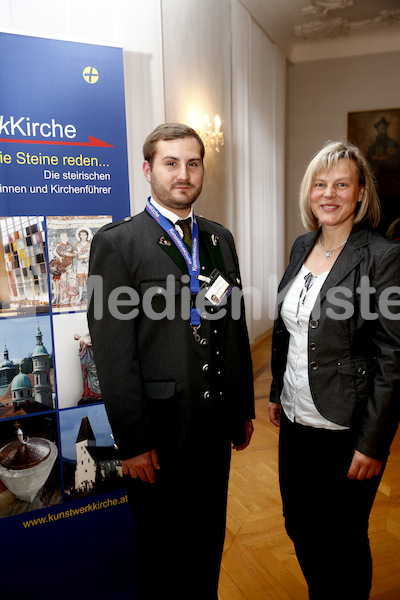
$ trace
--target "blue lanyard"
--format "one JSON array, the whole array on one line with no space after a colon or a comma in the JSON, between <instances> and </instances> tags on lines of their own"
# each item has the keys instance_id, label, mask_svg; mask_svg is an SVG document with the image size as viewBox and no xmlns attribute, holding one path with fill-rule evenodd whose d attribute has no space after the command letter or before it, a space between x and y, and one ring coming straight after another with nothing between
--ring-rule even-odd
<instances>
[{"instance_id":1,"label":"blue lanyard","mask_svg":"<svg viewBox=\"0 0 400 600\"><path fill-rule=\"evenodd\" d=\"M200 283L198 277L200 273L199 244L198 227L197 220L193 214L192 249L192 254L190 255L186 246L175 228L152 204L149 197L146 206L147 212L153 217L171 238L185 260L190 276L190 286L191 294L198 294L200 287ZM191 316L191 323L192 327L200 327L200 313L197 308L192 307L190 312Z\"/></svg>"}]
</instances>

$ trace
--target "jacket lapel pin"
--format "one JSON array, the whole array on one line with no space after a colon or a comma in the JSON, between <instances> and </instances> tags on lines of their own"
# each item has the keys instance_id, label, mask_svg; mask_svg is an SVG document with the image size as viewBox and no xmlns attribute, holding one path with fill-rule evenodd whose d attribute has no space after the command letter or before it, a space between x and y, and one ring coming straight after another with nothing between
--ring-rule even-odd
<instances>
[{"instance_id":1,"label":"jacket lapel pin","mask_svg":"<svg viewBox=\"0 0 400 600\"><path fill-rule=\"evenodd\" d=\"M164 245L169 247L173 244L170 241L165 238L165 236L161 236L159 243L160 245Z\"/></svg>"},{"instance_id":2,"label":"jacket lapel pin","mask_svg":"<svg viewBox=\"0 0 400 600\"><path fill-rule=\"evenodd\" d=\"M213 246L217 246L219 242L219 237L214 234L212 234L211 237L211 239Z\"/></svg>"}]
</instances>

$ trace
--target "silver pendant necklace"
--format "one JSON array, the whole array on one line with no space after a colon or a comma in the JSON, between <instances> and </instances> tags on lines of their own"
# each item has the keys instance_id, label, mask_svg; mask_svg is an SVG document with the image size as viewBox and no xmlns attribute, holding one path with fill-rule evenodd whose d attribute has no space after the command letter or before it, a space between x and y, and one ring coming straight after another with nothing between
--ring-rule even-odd
<instances>
[{"instance_id":1,"label":"silver pendant necklace","mask_svg":"<svg viewBox=\"0 0 400 600\"><path fill-rule=\"evenodd\" d=\"M327 249L323 247L322 243L320 238L318 238L319 244L322 250L325 251L326 254L325 255L326 259L330 259L332 256L332 252L336 250L342 246L347 242L347 239L342 243L336 247L330 250Z\"/></svg>"}]
</instances>

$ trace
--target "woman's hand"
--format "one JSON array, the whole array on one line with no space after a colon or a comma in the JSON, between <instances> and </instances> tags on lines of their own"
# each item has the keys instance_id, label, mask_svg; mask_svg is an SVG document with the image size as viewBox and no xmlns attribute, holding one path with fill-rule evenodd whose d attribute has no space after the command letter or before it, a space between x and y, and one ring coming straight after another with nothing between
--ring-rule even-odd
<instances>
[{"instance_id":1,"label":"woman's hand","mask_svg":"<svg viewBox=\"0 0 400 600\"><path fill-rule=\"evenodd\" d=\"M278 427L280 427L281 414L281 406L280 404L271 402L268 407L269 416L271 423Z\"/></svg>"},{"instance_id":2,"label":"woman's hand","mask_svg":"<svg viewBox=\"0 0 400 600\"><path fill-rule=\"evenodd\" d=\"M381 471L383 462L379 460L369 457L356 450L355 450L352 462L349 470L347 476L350 479L355 479L359 480L370 479L374 476L379 475Z\"/></svg>"}]
</instances>

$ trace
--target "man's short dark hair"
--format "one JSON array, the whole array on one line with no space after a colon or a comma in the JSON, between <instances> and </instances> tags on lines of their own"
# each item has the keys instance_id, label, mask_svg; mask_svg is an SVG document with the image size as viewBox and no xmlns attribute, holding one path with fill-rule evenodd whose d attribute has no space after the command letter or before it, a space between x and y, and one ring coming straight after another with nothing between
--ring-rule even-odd
<instances>
[{"instance_id":1,"label":"man's short dark hair","mask_svg":"<svg viewBox=\"0 0 400 600\"><path fill-rule=\"evenodd\" d=\"M157 147L157 143L160 141L167 141L184 138L194 138L199 143L201 158L203 162L205 152L205 148L202 139L196 131L187 125L178 123L164 123L166 124L159 125L146 139L143 146L143 151L144 159L152 166Z\"/></svg>"}]
</instances>

